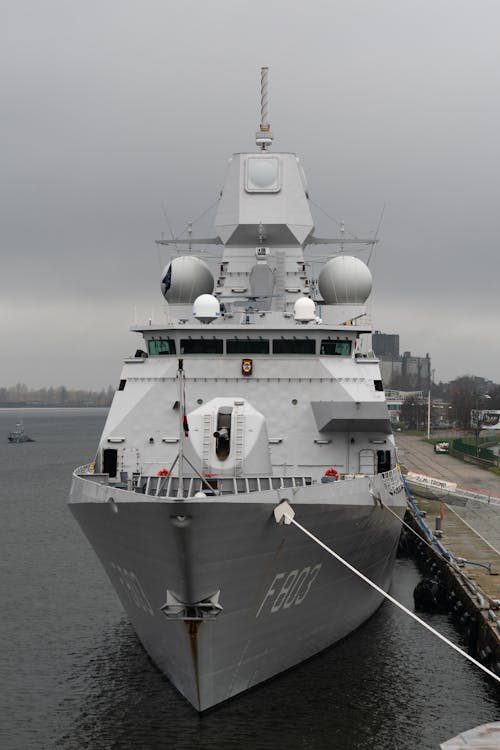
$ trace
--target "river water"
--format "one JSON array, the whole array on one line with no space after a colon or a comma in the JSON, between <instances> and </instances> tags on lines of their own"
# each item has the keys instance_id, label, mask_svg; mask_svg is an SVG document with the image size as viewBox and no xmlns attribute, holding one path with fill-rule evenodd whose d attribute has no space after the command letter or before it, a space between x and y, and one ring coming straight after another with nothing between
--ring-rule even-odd
<instances>
[{"instance_id":1,"label":"river water","mask_svg":"<svg viewBox=\"0 0 500 750\"><path fill-rule=\"evenodd\" d=\"M295 669L199 717L148 659L126 618L105 574L65 505L73 468L92 459L106 415L105 409L1 409L0 414L0 603L0 747L4 750L95 750L226 749L357 750L437 750L439 743L467 729L500 718L500 693L496 684L390 604L384 604L368 623L341 643ZM420 577L412 560L398 559L391 594L411 608L412 592ZM21 415L34 443L10 446L5 438ZM454 641L459 637L445 615L431 615L426 620Z\"/></svg>"}]
</instances>

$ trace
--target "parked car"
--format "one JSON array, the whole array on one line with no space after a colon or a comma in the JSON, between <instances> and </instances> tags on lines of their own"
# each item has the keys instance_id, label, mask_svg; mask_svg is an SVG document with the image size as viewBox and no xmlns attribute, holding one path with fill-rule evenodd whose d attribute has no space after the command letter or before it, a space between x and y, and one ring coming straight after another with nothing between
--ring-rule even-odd
<instances>
[{"instance_id":1,"label":"parked car","mask_svg":"<svg viewBox=\"0 0 500 750\"><path fill-rule=\"evenodd\" d=\"M434 444L434 452L437 453L449 453L450 444L447 442L438 442Z\"/></svg>"}]
</instances>

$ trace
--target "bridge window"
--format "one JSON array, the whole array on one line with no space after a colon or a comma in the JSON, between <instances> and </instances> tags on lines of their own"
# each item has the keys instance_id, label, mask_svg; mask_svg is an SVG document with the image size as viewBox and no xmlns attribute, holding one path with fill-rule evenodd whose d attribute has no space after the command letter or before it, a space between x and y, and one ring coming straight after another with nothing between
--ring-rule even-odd
<instances>
[{"instance_id":1,"label":"bridge window","mask_svg":"<svg viewBox=\"0 0 500 750\"><path fill-rule=\"evenodd\" d=\"M194 354L223 354L223 339L213 339L181 339L180 344L180 353L185 355Z\"/></svg>"},{"instance_id":2,"label":"bridge window","mask_svg":"<svg viewBox=\"0 0 500 750\"><path fill-rule=\"evenodd\" d=\"M351 352L352 342L349 340L332 340L328 339L321 341L320 354L323 355L328 355L349 356Z\"/></svg>"},{"instance_id":3,"label":"bridge window","mask_svg":"<svg viewBox=\"0 0 500 750\"><path fill-rule=\"evenodd\" d=\"M148 342L148 350L150 355L171 355L176 353L175 340L171 339L159 339L161 340L150 339Z\"/></svg>"},{"instance_id":4,"label":"bridge window","mask_svg":"<svg viewBox=\"0 0 500 750\"><path fill-rule=\"evenodd\" d=\"M226 350L227 354L269 354L269 339L228 339L226 343Z\"/></svg>"},{"instance_id":5,"label":"bridge window","mask_svg":"<svg viewBox=\"0 0 500 750\"><path fill-rule=\"evenodd\" d=\"M315 340L305 339L282 339L273 339L273 354L315 354Z\"/></svg>"}]
</instances>

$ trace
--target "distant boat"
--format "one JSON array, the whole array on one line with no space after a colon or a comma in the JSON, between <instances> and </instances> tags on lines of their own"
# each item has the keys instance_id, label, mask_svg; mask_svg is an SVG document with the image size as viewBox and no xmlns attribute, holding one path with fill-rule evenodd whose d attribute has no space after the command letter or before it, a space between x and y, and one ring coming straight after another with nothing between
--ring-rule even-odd
<instances>
[{"instance_id":1,"label":"distant boat","mask_svg":"<svg viewBox=\"0 0 500 750\"><path fill-rule=\"evenodd\" d=\"M10 432L8 436L8 442L13 443L36 442L26 434L24 430L23 421L21 420L16 426L15 430Z\"/></svg>"}]
</instances>

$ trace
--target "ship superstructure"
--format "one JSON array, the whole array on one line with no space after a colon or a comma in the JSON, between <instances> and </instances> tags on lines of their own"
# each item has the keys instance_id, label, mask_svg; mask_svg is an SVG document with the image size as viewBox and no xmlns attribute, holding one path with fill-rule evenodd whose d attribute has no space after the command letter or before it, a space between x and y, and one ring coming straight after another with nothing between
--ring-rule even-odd
<instances>
[{"instance_id":1,"label":"ship superstructure","mask_svg":"<svg viewBox=\"0 0 500 750\"><path fill-rule=\"evenodd\" d=\"M290 667L344 637L374 612L382 599L294 529L275 525L272 509L286 498L303 524L383 588L388 590L405 503L379 367L369 345L370 326L365 303L371 289L371 271L356 257L339 253L326 262L315 280L303 253L308 244L337 241L315 239L304 172L295 154L269 152L272 139L267 117L267 70L263 68L261 126L257 136L258 152L232 155L216 215L214 244L223 246L216 273L191 251L172 258L162 274L162 291L168 304L165 323L133 327L144 337L144 347L126 361L93 464L75 471L70 500L71 508L103 564L143 644L157 664L198 711L214 705Z\"/></svg>"}]
</instances>

